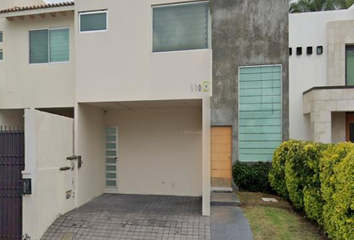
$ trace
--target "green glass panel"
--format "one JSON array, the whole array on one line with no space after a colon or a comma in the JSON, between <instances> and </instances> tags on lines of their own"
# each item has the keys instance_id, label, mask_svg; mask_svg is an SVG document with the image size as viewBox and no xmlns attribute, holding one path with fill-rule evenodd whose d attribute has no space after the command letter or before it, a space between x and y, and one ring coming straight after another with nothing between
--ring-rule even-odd
<instances>
[{"instance_id":1,"label":"green glass panel","mask_svg":"<svg viewBox=\"0 0 354 240\"><path fill-rule=\"evenodd\" d=\"M185 4L170 6L153 7L153 51L158 52L197 49L204 49L209 47L209 3L204 1L203 3Z\"/></svg>"},{"instance_id":2,"label":"green glass panel","mask_svg":"<svg viewBox=\"0 0 354 240\"><path fill-rule=\"evenodd\" d=\"M109 179L115 179L116 177L116 173L106 173L106 178Z\"/></svg>"},{"instance_id":3,"label":"green glass panel","mask_svg":"<svg viewBox=\"0 0 354 240\"><path fill-rule=\"evenodd\" d=\"M242 158L242 161L252 162L256 162L263 161L263 162L272 161L273 155L274 154L239 154L241 160Z\"/></svg>"},{"instance_id":4,"label":"green glass panel","mask_svg":"<svg viewBox=\"0 0 354 240\"><path fill-rule=\"evenodd\" d=\"M347 79L346 81L348 86L354 86L354 47L348 47L346 51L346 68L347 74L346 72Z\"/></svg>"},{"instance_id":5,"label":"green glass panel","mask_svg":"<svg viewBox=\"0 0 354 240\"><path fill-rule=\"evenodd\" d=\"M0 43L3 42L3 32L0 32Z\"/></svg>"},{"instance_id":6,"label":"green glass panel","mask_svg":"<svg viewBox=\"0 0 354 240\"><path fill-rule=\"evenodd\" d=\"M106 141L112 142L110 141L115 142L116 140L116 136L106 136Z\"/></svg>"},{"instance_id":7,"label":"green glass panel","mask_svg":"<svg viewBox=\"0 0 354 240\"><path fill-rule=\"evenodd\" d=\"M271 161L275 150L282 142L282 122L281 83L281 66L262 66L260 67L240 68L239 77L239 161Z\"/></svg>"},{"instance_id":8,"label":"green glass panel","mask_svg":"<svg viewBox=\"0 0 354 240\"><path fill-rule=\"evenodd\" d=\"M50 62L62 62L69 61L69 29L58 29L54 30L50 30Z\"/></svg>"},{"instance_id":9,"label":"green glass panel","mask_svg":"<svg viewBox=\"0 0 354 240\"><path fill-rule=\"evenodd\" d=\"M111 127L107 127L105 130L106 134L116 134L117 130L116 128Z\"/></svg>"},{"instance_id":10,"label":"green glass panel","mask_svg":"<svg viewBox=\"0 0 354 240\"><path fill-rule=\"evenodd\" d=\"M48 30L37 30L33 31L30 31L30 63L48 63L48 52L49 54L48 45Z\"/></svg>"},{"instance_id":11,"label":"green glass panel","mask_svg":"<svg viewBox=\"0 0 354 240\"><path fill-rule=\"evenodd\" d=\"M106 148L109 149L116 149L116 143L106 143Z\"/></svg>"},{"instance_id":12,"label":"green glass panel","mask_svg":"<svg viewBox=\"0 0 354 240\"><path fill-rule=\"evenodd\" d=\"M98 31L107 30L107 13L103 13L101 12L99 13L85 14L81 14L80 17L80 30L81 32L92 31Z\"/></svg>"},{"instance_id":13,"label":"green glass panel","mask_svg":"<svg viewBox=\"0 0 354 240\"><path fill-rule=\"evenodd\" d=\"M281 135L276 133L270 134L271 133L261 134L253 134L245 133L243 134L239 134L239 140L242 141L281 141Z\"/></svg>"},{"instance_id":14,"label":"green glass panel","mask_svg":"<svg viewBox=\"0 0 354 240\"><path fill-rule=\"evenodd\" d=\"M280 130L279 126L242 126L241 128L240 126L239 133L241 134L245 133L250 134L257 134L255 133L262 134L270 134L274 133L281 134L281 128Z\"/></svg>"},{"instance_id":15,"label":"green glass panel","mask_svg":"<svg viewBox=\"0 0 354 240\"><path fill-rule=\"evenodd\" d=\"M239 122L240 127L249 126L280 126L281 124L281 119L279 118L277 119L240 119Z\"/></svg>"},{"instance_id":16,"label":"green glass panel","mask_svg":"<svg viewBox=\"0 0 354 240\"><path fill-rule=\"evenodd\" d=\"M116 159L114 158L106 158L106 163L109 164L115 164L116 163Z\"/></svg>"},{"instance_id":17,"label":"green glass panel","mask_svg":"<svg viewBox=\"0 0 354 240\"><path fill-rule=\"evenodd\" d=\"M3 60L3 51L0 51L0 61Z\"/></svg>"},{"instance_id":18,"label":"green glass panel","mask_svg":"<svg viewBox=\"0 0 354 240\"><path fill-rule=\"evenodd\" d=\"M106 171L116 171L116 166L106 166Z\"/></svg>"},{"instance_id":19,"label":"green glass panel","mask_svg":"<svg viewBox=\"0 0 354 240\"><path fill-rule=\"evenodd\" d=\"M106 186L111 186L109 187L113 186L111 187L116 186L116 181L114 180L115 181L109 180L106 181Z\"/></svg>"},{"instance_id":20,"label":"green glass panel","mask_svg":"<svg viewBox=\"0 0 354 240\"><path fill-rule=\"evenodd\" d=\"M106 151L106 156L116 156L116 151Z\"/></svg>"}]
</instances>

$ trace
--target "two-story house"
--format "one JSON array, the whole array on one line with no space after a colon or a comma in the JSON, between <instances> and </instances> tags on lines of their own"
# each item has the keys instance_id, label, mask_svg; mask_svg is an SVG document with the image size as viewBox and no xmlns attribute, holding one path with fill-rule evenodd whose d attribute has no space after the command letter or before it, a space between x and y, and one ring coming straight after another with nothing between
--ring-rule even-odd
<instances>
[{"instance_id":1,"label":"two-story house","mask_svg":"<svg viewBox=\"0 0 354 240\"><path fill-rule=\"evenodd\" d=\"M290 57L289 61L290 67L290 137L295 139L312 140L319 142L334 143L348 141L354 141L354 71L354 30L353 26L354 20L354 9L352 5L351 9L311 13L291 14L289 27L290 31L289 48Z\"/></svg>"},{"instance_id":2,"label":"two-story house","mask_svg":"<svg viewBox=\"0 0 354 240\"><path fill-rule=\"evenodd\" d=\"M231 164L237 160L245 162L271 161L273 152L288 135L288 1L270 0L247 1L221 0L212 1L170 0L78 0L70 2L31 0L4 1L0 3L0 55L0 125L25 125L26 147L24 178L32 179L32 195L23 197L23 233L37 239L57 216L82 205L104 193L202 196L202 215L210 215L210 196L212 190L230 190L232 185ZM68 144L73 144L72 156L80 156L80 162L72 166L72 182L63 184L58 169L65 170L66 159L52 160L67 148ZM55 202L61 209L39 212L39 206L48 207ZM73 141L63 137L71 126L73 133ZM64 116L72 120L57 119L49 114Z\"/></svg>"}]
</instances>

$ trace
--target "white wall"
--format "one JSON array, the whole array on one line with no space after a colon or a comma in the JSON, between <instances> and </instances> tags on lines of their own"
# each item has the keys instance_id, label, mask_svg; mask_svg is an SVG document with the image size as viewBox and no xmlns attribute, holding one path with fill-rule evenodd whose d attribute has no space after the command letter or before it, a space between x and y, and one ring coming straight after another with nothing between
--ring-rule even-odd
<instances>
[{"instance_id":1,"label":"white wall","mask_svg":"<svg viewBox=\"0 0 354 240\"><path fill-rule=\"evenodd\" d=\"M37 15L34 20L27 16L23 21L17 18L13 21L6 20L5 18L0 18L0 31L3 31L4 42L0 44L0 49L3 49L4 56L4 60L0 62L0 109L40 108L59 107L74 107L75 79L75 51L74 14L73 12L64 16L57 14L55 18L46 13L46 18L42 19ZM70 27L70 62L65 63L37 64L29 64L29 30L35 29L52 28L61 28L64 27Z\"/></svg>"},{"instance_id":2,"label":"white wall","mask_svg":"<svg viewBox=\"0 0 354 240\"><path fill-rule=\"evenodd\" d=\"M32 194L24 196L23 201L23 234L27 234L33 240L39 240L47 229L61 213L63 214L75 207L75 190L77 166L74 162L75 171L59 171L60 167L72 166L72 162L65 159L73 154L73 121L72 119L33 110L25 110L25 169L23 172L23 178L30 178L32 181ZM66 192L71 190L72 196L66 200Z\"/></svg>"},{"instance_id":3,"label":"white wall","mask_svg":"<svg viewBox=\"0 0 354 240\"><path fill-rule=\"evenodd\" d=\"M76 33L77 43L76 47L77 53L76 69L77 97L77 102L91 102L128 101L174 99L185 99L200 98L204 93L191 92L191 84L201 84L205 81L211 82L212 60L212 53L211 49L162 53L152 53L152 5L176 2L191 2L189 1L155 0L138 0L134 1L128 0L115 1L107 0L77 0L76 5L76 12L84 11L109 9L108 32L92 33ZM75 25L78 26L78 18Z\"/></svg>"},{"instance_id":4,"label":"white wall","mask_svg":"<svg viewBox=\"0 0 354 240\"><path fill-rule=\"evenodd\" d=\"M103 194L105 185L105 154L104 150L105 144L103 117L103 111L100 109L95 107L82 104L76 106L75 120L76 118L75 129L75 151L76 155L82 156L83 163L82 167L78 170L77 207Z\"/></svg>"},{"instance_id":5,"label":"white wall","mask_svg":"<svg viewBox=\"0 0 354 240\"><path fill-rule=\"evenodd\" d=\"M135 194L181 195L184 196L202 196L202 107L199 107L151 108L127 110L114 110L108 111L105 115L105 125L114 125L118 126L118 171L117 175L118 189L118 193Z\"/></svg>"},{"instance_id":6,"label":"white wall","mask_svg":"<svg viewBox=\"0 0 354 240\"><path fill-rule=\"evenodd\" d=\"M328 84L327 71L328 52L327 45L327 26L328 22L332 21L354 19L354 9L349 10L344 10L295 14L290 14L289 19L289 45L293 50L293 54L289 59L290 84L289 88L290 100L290 138L296 139L311 140L311 132L309 122L309 117L304 116L302 106L303 106L302 97L303 92L315 86L325 86ZM316 46L324 46L324 53L321 55L316 55ZM314 53L308 57L306 54L306 46L312 46ZM300 56L296 56L296 47L303 47L303 54Z\"/></svg>"}]
</instances>

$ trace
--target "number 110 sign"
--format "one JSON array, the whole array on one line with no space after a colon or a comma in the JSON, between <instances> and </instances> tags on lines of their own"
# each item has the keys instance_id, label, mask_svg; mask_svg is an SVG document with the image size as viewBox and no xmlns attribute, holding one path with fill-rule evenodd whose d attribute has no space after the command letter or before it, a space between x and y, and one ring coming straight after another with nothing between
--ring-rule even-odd
<instances>
[{"instance_id":1,"label":"number 110 sign","mask_svg":"<svg viewBox=\"0 0 354 240\"><path fill-rule=\"evenodd\" d=\"M210 90L210 85L208 81L205 81L201 84L191 84L190 86L191 92L209 92Z\"/></svg>"}]
</instances>

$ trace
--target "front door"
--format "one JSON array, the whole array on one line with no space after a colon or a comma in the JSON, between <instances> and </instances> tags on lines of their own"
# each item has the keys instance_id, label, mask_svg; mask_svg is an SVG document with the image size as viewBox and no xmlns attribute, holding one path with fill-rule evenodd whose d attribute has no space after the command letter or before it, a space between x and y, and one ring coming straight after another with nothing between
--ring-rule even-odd
<instances>
[{"instance_id":1,"label":"front door","mask_svg":"<svg viewBox=\"0 0 354 240\"><path fill-rule=\"evenodd\" d=\"M354 113L347 113L346 116L346 141L350 142L349 141L354 143Z\"/></svg>"},{"instance_id":2,"label":"front door","mask_svg":"<svg viewBox=\"0 0 354 240\"><path fill-rule=\"evenodd\" d=\"M116 126L106 126L105 131L106 153L106 185L105 192L108 193L117 193L117 171L118 149L118 127Z\"/></svg>"},{"instance_id":3,"label":"front door","mask_svg":"<svg viewBox=\"0 0 354 240\"><path fill-rule=\"evenodd\" d=\"M231 149L232 147L231 143L232 135L232 127L212 127L211 132L211 178L211 185L213 190L231 190L232 176L232 172Z\"/></svg>"}]
</instances>

